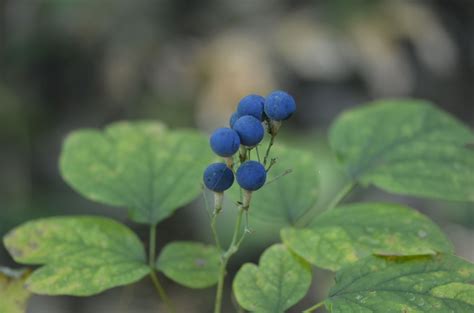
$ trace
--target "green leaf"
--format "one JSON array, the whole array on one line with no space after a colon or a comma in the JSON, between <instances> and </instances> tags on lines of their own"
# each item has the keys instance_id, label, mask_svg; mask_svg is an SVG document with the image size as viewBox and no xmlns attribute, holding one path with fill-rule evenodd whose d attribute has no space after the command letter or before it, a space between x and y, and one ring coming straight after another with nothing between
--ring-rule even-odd
<instances>
[{"instance_id":1,"label":"green leaf","mask_svg":"<svg viewBox=\"0 0 474 313\"><path fill-rule=\"evenodd\" d=\"M163 272L167 277L180 284L190 288L207 288L217 283L219 272L221 254L217 248L199 243L195 242L173 242L165 246L161 252L156 265L157 269Z\"/></svg>"},{"instance_id":2,"label":"green leaf","mask_svg":"<svg viewBox=\"0 0 474 313\"><path fill-rule=\"evenodd\" d=\"M237 274L233 282L233 288L237 301L243 308L252 312L263 313L281 313L295 304L304 297L310 286L312 277L310 266L303 260L292 254L282 244L278 244L270 247L263 253L260 259L259 266L249 263L244 264Z\"/></svg>"},{"instance_id":3,"label":"green leaf","mask_svg":"<svg viewBox=\"0 0 474 313\"><path fill-rule=\"evenodd\" d=\"M29 291L25 287L25 281L30 274L30 270L12 270L4 267L0 267L0 313L25 313L27 308L27 303L31 295Z\"/></svg>"},{"instance_id":4,"label":"green leaf","mask_svg":"<svg viewBox=\"0 0 474 313\"><path fill-rule=\"evenodd\" d=\"M435 256L401 257L368 257L353 265L342 269L336 276L336 284L330 291L329 297L326 301L326 306L334 313L351 313L355 312L366 313L376 312L393 313L423 313L469 313L474 312L473 293L473 285L466 284L474 279L474 265L457 257L449 255L437 255Z\"/></svg>"},{"instance_id":5,"label":"green leaf","mask_svg":"<svg viewBox=\"0 0 474 313\"><path fill-rule=\"evenodd\" d=\"M14 229L4 237L4 243L8 251L17 262L24 264L36 264L45 265L33 273L27 281L28 289L36 294L88 296L99 293L107 289L136 282L149 273L150 269L145 262L146 258L144 249L139 239L130 229L115 221L107 218L81 216L83 217L60 217L41 219L28 222Z\"/></svg>"},{"instance_id":6,"label":"green leaf","mask_svg":"<svg viewBox=\"0 0 474 313\"><path fill-rule=\"evenodd\" d=\"M330 130L330 144L345 166L350 177L364 185L373 184L378 187L393 193L449 200L474 201L474 151L467 148L467 144L474 140L473 133L460 122L427 102L415 100L383 100L342 114L336 121Z\"/></svg>"},{"instance_id":7,"label":"green leaf","mask_svg":"<svg viewBox=\"0 0 474 313\"><path fill-rule=\"evenodd\" d=\"M452 245L439 228L425 216L412 209L395 204L377 203L359 203L349 205L325 212L316 218L310 227L302 229L288 228L282 230L281 235L283 242L296 253L316 266L335 271L344 266L371 254L392 255L415 255L434 254L438 252L452 252Z\"/></svg>"},{"instance_id":8,"label":"green leaf","mask_svg":"<svg viewBox=\"0 0 474 313\"><path fill-rule=\"evenodd\" d=\"M280 145L274 145L271 151L271 156L277 159L275 164L268 173L267 184L262 188L252 194L251 207L249 211L250 216L264 222L280 225L293 225L309 210L313 208L318 198L319 184L319 175L317 169L315 156L311 153L300 149L290 148ZM240 191L237 184L231 191L231 195L235 201L240 195ZM255 157L255 152L252 152Z\"/></svg>"},{"instance_id":9,"label":"green leaf","mask_svg":"<svg viewBox=\"0 0 474 313\"><path fill-rule=\"evenodd\" d=\"M212 158L206 137L192 130L171 131L166 129L162 124L150 122L120 122L109 125L103 132L98 130L86 129L74 132L66 139L61 156L60 166L63 177L72 187L89 199L113 206L128 208L132 219L137 222L151 224L155 224L172 214L175 210L193 200L199 193L201 189L202 171Z\"/></svg>"}]
</instances>

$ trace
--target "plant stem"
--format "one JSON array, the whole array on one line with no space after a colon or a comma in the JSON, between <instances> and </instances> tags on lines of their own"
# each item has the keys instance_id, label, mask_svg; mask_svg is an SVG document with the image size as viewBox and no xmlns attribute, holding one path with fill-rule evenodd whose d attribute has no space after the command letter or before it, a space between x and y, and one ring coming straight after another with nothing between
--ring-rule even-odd
<instances>
[{"instance_id":1,"label":"plant stem","mask_svg":"<svg viewBox=\"0 0 474 313\"><path fill-rule=\"evenodd\" d=\"M221 313L222 302L224 285L225 277L226 272L227 260L222 259L219 271L219 276L216 294L215 304L214 313Z\"/></svg>"},{"instance_id":2,"label":"plant stem","mask_svg":"<svg viewBox=\"0 0 474 313\"><path fill-rule=\"evenodd\" d=\"M310 313L314 311L318 308L324 305L324 301L323 301L319 303L318 303L311 307L303 311L302 313Z\"/></svg>"},{"instance_id":3,"label":"plant stem","mask_svg":"<svg viewBox=\"0 0 474 313\"><path fill-rule=\"evenodd\" d=\"M150 276L154 286L162 301L164 302L168 312L173 313L177 313L171 301L163 287L160 282L156 274L155 269L156 247L156 225L150 225L149 252L149 258Z\"/></svg>"},{"instance_id":4,"label":"plant stem","mask_svg":"<svg viewBox=\"0 0 474 313\"><path fill-rule=\"evenodd\" d=\"M167 295L166 292L159 281L155 271L153 269L150 273L151 278L154 285L160 297L165 304L167 308L167 311L171 313L176 313L176 311L170 299Z\"/></svg>"},{"instance_id":5,"label":"plant stem","mask_svg":"<svg viewBox=\"0 0 474 313\"><path fill-rule=\"evenodd\" d=\"M258 146L258 144L255 148L258 162L261 162L259 151Z\"/></svg>"},{"instance_id":6,"label":"plant stem","mask_svg":"<svg viewBox=\"0 0 474 313\"><path fill-rule=\"evenodd\" d=\"M151 269L154 269L155 258L156 254L156 225L152 225L150 226L149 243L149 265Z\"/></svg>"},{"instance_id":7,"label":"plant stem","mask_svg":"<svg viewBox=\"0 0 474 313\"><path fill-rule=\"evenodd\" d=\"M331 210L337 206L352 190L356 185L355 181L350 181L342 186L342 187L335 195L329 203L325 206L327 211ZM307 226L315 217L319 212L319 210L313 207L305 212L301 216L298 220L296 226Z\"/></svg>"},{"instance_id":8,"label":"plant stem","mask_svg":"<svg viewBox=\"0 0 474 313\"><path fill-rule=\"evenodd\" d=\"M237 217L233 235L232 240L227 250L222 254L221 259L217 289L216 294L214 313L221 313L224 286L226 271L227 264L232 255L236 253L246 233L244 233L239 239L239 233L240 233L243 214L245 210L240 205Z\"/></svg>"},{"instance_id":9,"label":"plant stem","mask_svg":"<svg viewBox=\"0 0 474 313\"><path fill-rule=\"evenodd\" d=\"M266 151L264 158L264 162L263 163L265 167L267 163L267 162L270 152L272 146L273 146L275 138L275 135L272 134L270 140L269 144Z\"/></svg>"},{"instance_id":10,"label":"plant stem","mask_svg":"<svg viewBox=\"0 0 474 313\"><path fill-rule=\"evenodd\" d=\"M341 189L335 196L332 200L327 206L326 210L331 210L337 206L347 195L354 187L355 187L356 183L352 181L349 183L348 183L341 188Z\"/></svg>"},{"instance_id":11,"label":"plant stem","mask_svg":"<svg viewBox=\"0 0 474 313\"><path fill-rule=\"evenodd\" d=\"M211 224L210 222L212 233L216 246L220 252L222 250L221 247L220 242L217 231L216 226L217 219L218 213L216 212L215 211L212 215L211 220Z\"/></svg>"},{"instance_id":12,"label":"plant stem","mask_svg":"<svg viewBox=\"0 0 474 313\"><path fill-rule=\"evenodd\" d=\"M240 232L243 214L245 210L242 206L239 206L237 218L231 243L228 249L224 255L224 258L229 259L231 256L237 252L238 245L236 244L241 240L238 238Z\"/></svg>"}]
</instances>

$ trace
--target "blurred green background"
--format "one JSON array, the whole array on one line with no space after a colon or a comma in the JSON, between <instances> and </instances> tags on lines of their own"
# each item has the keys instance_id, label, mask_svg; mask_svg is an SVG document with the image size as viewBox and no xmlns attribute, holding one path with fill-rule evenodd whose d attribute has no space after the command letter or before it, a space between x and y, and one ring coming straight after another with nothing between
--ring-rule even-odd
<instances>
[{"instance_id":1,"label":"blurred green background","mask_svg":"<svg viewBox=\"0 0 474 313\"><path fill-rule=\"evenodd\" d=\"M331 121L342 111L376 98L389 97L412 97L428 99L472 127L474 121L474 2L467 0L408 1L354 0L309 1L299 0L200 0L0 0L0 236L19 223L37 217L71 214L105 214L126 222L125 211L93 203L82 198L62 181L57 166L62 140L72 130L83 127L101 127L110 122L123 119L159 119L173 127L196 127L206 132L226 124L239 99L249 93L265 94L274 89L288 90L297 100L298 111L282 130L282 138L290 144L310 149L318 157L322 180L322 198L337 189L341 175L327 147L326 134ZM161 312L161 305L147 279L134 286L114 289L92 298L54 297L33 297L29 312ZM472 204L439 202L390 195L375 189L356 189L350 200L379 200L404 202L427 214L440 225L454 243L458 254L474 262L474 208ZM177 239L210 241L206 215L201 198L160 224L158 233L160 246ZM278 229L273 225L251 222L255 231L231 265L230 279L243 261L256 261L265 246L278 240ZM187 290L164 279L171 296L178 304L179 312L211 312L214 290ZM332 278L330 273L317 270L311 292L293 312L298 312L323 296ZM16 266L4 250L0 247L0 265ZM129 223L145 239L148 230ZM225 312L233 312L231 299L227 296ZM226 217L232 222L232 212L226 210Z\"/></svg>"}]
</instances>

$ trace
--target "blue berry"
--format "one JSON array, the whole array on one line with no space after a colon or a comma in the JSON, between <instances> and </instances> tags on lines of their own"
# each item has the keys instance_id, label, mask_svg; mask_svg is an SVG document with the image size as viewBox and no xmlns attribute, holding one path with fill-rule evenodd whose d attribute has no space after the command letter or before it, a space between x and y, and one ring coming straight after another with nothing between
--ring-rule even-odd
<instances>
[{"instance_id":1,"label":"blue berry","mask_svg":"<svg viewBox=\"0 0 474 313\"><path fill-rule=\"evenodd\" d=\"M234 125L237 120L240 116L238 112L234 112L231 116L229 122L230 127L233 128Z\"/></svg>"},{"instance_id":2,"label":"blue berry","mask_svg":"<svg viewBox=\"0 0 474 313\"><path fill-rule=\"evenodd\" d=\"M266 178L266 171L264 166L260 163L256 161L246 161L239 167L236 173L237 183L244 189L250 191L254 191L259 189L265 184Z\"/></svg>"},{"instance_id":3,"label":"blue berry","mask_svg":"<svg viewBox=\"0 0 474 313\"><path fill-rule=\"evenodd\" d=\"M257 145L263 139L264 135L264 129L262 125L261 121L252 116L247 115L239 118L234 124L233 128L238 134L240 138L240 144L250 147Z\"/></svg>"},{"instance_id":4,"label":"blue berry","mask_svg":"<svg viewBox=\"0 0 474 313\"><path fill-rule=\"evenodd\" d=\"M264 108L265 98L261 96L252 94L241 99L237 107L237 111L240 116L250 115L256 118L261 121L263 121L264 113Z\"/></svg>"},{"instance_id":5,"label":"blue berry","mask_svg":"<svg viewBox=\"0 0 474 313\"><path fill-rule=\"evenodd\" d=\"M270 119L278 121L285 120L291 117L291 115L295 112L296 108L296 104L292 96L287 93L283 91L274 91L268 95L265 101L264 107L265 113Z\"/></svg>"},{"instance_id":6,"label":"blue berry","mask_svg":"<svg viewBox=\"0 0 474 313\"><path fill-rule=\"evenodd\" d=\"M213 191L218 192L222 192L230 188L234 181L234 175L232 171L223 163L213 163L208 166L204 172L203 177L203 181L207 188Z\"/></svg>"},{"instance_id":7,"label":"blue berry","mask_svg":"<svg viewBox=\"0 0 474 313\"><path fill-rule=\"evenodd\" d=\"M236 131L229 128L218 128L213 133L210 138L210 145L213 151L218 155L222 157L229 157L233 155L233 154L237 152L240 146L240 138Z\"/></svg>"}]
</instances>

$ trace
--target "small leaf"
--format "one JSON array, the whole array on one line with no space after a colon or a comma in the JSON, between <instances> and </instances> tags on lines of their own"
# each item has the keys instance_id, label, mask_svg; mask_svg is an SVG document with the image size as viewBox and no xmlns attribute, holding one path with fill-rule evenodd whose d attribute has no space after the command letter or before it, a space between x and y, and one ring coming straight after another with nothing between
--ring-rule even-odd
<instances>
[{"instance_id":1,"label":"small leaf","mask_svg":"<svg viewBox=\"0 0 474 313\"><path fill-rule=\"evenodd\" d=\"M207 288L217 283L219 272L221 254L217 248L199 243L193 242L173 242L165 246L160 254L156 266L158 270L163 272L167 277L180 284L190 288Z\"/></svg>"},{"instance_id":2,"label":"small leaf","mask_svg":"<svg viewBox=\"0 0 474 313\"><path fill-rule=\"evenodd\" d=\"M316 218L310 227L302 229L290 228L283 229L281 233L283 242L296 253L316 266L335 271L362 258L371 254L392 255L415 255L434 254L438 252L452 252L452 245L436 225L423 215L412 209L398 205L382 203L359 203L349 205L325 212Z\"/></svg>"},{"instance_id":3,"label":"small leaf","mask_svg":"<svg viewBox=\"0 0 474 313\"><path fill-rule=\"evenodd\" d=\"M201 187L202 171L212 158L206 138L197 132L181 130L177 131L167 130L162 124L150 122L119 122L110 125L102 132L97 130L87 129L77 131L68 136L64 144L60 161L60 166L63 177L73 188L89 199L113 206L128 208L132 219L138 223L155 224L172 214L176 209L191 201L200 193Z\"/></svg>"},{"instance_id":4,"label":"small leaf","mask_svg":"<svg viewBox=\"0 0 474 313\"><path fill-rule=\"evenodd\" d=\"M279 313L283 312L295 304L304 297L310 286L312 277L310 266L303 260L291 254L283 245L278 244L270 247L263 253L260 259L259 266L249 263L244 264L237 274L233 282L233 290L237 300L242 307L252 312L265 313Z\"/></svg>"},{"instance_id":5,"label":"small leaf","mask_svg":"<svg viewBox=\"0 0 474 313\"><path fill-rule=\"evenodd\" d=\"M4 242L7 249L16 261L23 264L36 264L45 265L33 273L27 281L28 289L36 294L88 296L99 293L107 289L136 282L149 273L150 269L145 262L145 251L139 239L133 232L123 225L111 219L96 217L57 217L30 221L14 229L4 237Z\"/></svg>"},{"instance_id":6,"label":"small leaf","mask_svg":"<svg viewBox=\"0 0 474 313\"><path fill-rule=\"evenodd\" d=\"M474 201L474 152L466 147L467 143L472 142L474 135L468 128L454 118L424 101L410 100L384 100L342 114L330 129L330 144L344 164L349 176L364 185L373 184L378 187L393 193L449 200Z\"/></svg>"},{"instance_id":7,"label":"small leaf","mask_svg":"<svg viewBox=\"0 0 474 313\"><path fill-rule=\"evenodd\" d=\"M467 283L474 280L474 265L453 255L438 255L434 256L400 257L377 257L373 256L363 259L355 264L342 269L336 276L336 284L331 290L325 305L334 313L373 312L396 313L423 313L469 313L474 312L474 306L472 298L473 286Z\"/></svg>"},{"instance_id":8,"label":"small leaf","mask_svg":"<svg viewBox=\"0 0 474 313\"><path fill-rule=\"evenodd\" d=\"M313 207L317 201L319 188L319 175L317 171L317 163L313 154L303 150L291 148L280 145L274 145L271 151L271 156L277 159L275 164L268 173L267 184L257 191L253 193L249 212L250 216L264 222L286 226L295 224L301 216ZM232 200L236 200L241 196L237 183L231 191ZM252 150L254 157L256 153Z\"/></svg>"},{"instance_id":9,"label":"small leaf","mask_svg":"<svg viewBox=\"0 0 474 313\"><path fill-rule=\"evenodd\" d=\"M4 267L0 267L0 313L26 313L27 303L31 295L29 291L25 287L25 281L30 274L30 270L12 270Z\"/></svg>"}]
</instances>

